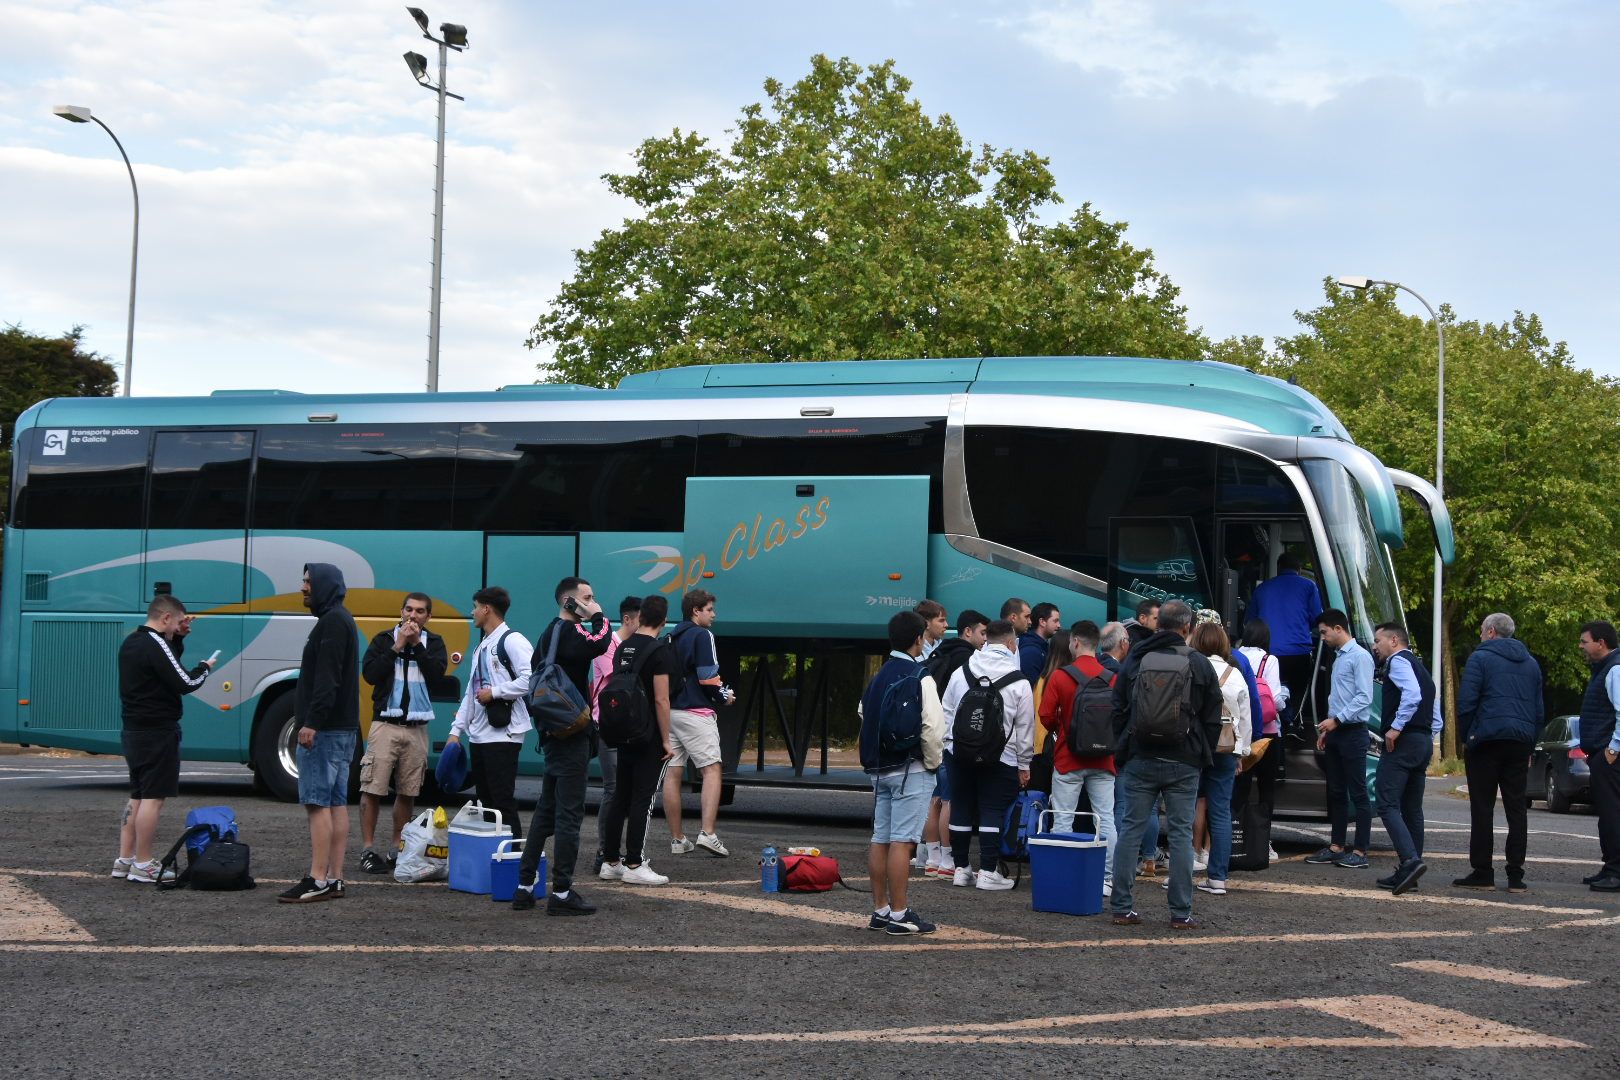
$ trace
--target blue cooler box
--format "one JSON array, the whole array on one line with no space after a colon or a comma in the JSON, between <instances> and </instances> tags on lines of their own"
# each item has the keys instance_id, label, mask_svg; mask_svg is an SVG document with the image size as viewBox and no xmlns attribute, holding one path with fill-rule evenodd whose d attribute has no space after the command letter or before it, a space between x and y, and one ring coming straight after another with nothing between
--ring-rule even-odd
<instances>
[{"instance_id":1,"label":"blue cooler box","mask_svg":"<svg viewBox=\"0 0 1620 1080\"><path fill-rule=\"evenodd\" d=\"M1032 907L1034 911L1075 915L1094 915L1102 912L1107 843L1097 837L1095 815L1078 813L1075 818L1092 818L1093 831L1089 833L1041 831L1030 837L1028 842L1030 869L1032 880ZM1042 812L1040 821L1049 830L1055 811Z\"/></svg>"},{"instance_id":2,"label":"blue cooler box","mask_svg":"<svg viewBox=\"0 0 1620 1080\"><path fill-rule=\"evenodd\" d=\"M490 899L495 902L508 902L514 898L519 882L519 871L525 843L525 839L507 839L500 842L490 864ZM543 889L546 878L546 859L543 854L539 861L536 879L537 887Z\"/></svg>"},{"instance_id":3,"label":"blue cooler box","mask_svg":"<svg viewBox=\"0 0 1620 1080\"><path fill-rule=\"evenodd\" d=\"M449 824L448 864L449 887L454 890L478 894L490 894L492 861L502 842L511 839L511 828L503 823L501 812L475 801L466 804Z\"/></svg>"}]
</instances>

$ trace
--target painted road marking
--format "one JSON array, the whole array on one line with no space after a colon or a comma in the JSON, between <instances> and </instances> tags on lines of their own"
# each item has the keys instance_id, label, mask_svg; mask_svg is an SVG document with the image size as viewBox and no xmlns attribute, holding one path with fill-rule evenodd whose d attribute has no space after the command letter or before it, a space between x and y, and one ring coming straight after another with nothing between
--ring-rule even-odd
<instances>
[{"instance_id":1,"label":"painted road marking","mask_svg":"<svg viewBox=\"0 0 1620 1080\"><path fill-rule=\"evenodd\" d=\"M1587 984L1584 980L1517 972L1504 969L1434 960L1416 960L1394 963L1393 967L1519 986L1552 989L1561 989Z\"/></svg>"},{"instance_id":2,"label":"painted road marking","mask_svg":"<svg viewBox=\"0 0 1620 1080\"><path fill-rule=\"evenodd\" d=\"M870 914L865 912L855 913L798 905L787 901L714 893L686 887L660 886L634 890L650 897L709 904L737 911L803 920L846 929L857 929L865 926ZM941 925L935 933L924 940L955 942L1022 942L1024 938Z\"/></svg>"},{"instance_id":3,"label":"painted road marking","mask_svg":"<svg viewBox=\"0 0 1620 1080\"><path fill-rule=\"evenodd\" d=\"M916 1043L944 1045L1033 1045L1274 1049L1297 1048L1550 1049L1588 1049L1584 1044L1456 1011L1392 996L1371 995L1352 997L1211 1004L1116 1013L1050 1017L995 1023L976 1023L892 1029L819 1032L746 1033L666 1038L662 1042L767 1042ZM1312 1012L1372 1028L1384 1035L1340 1037L1322 1036L1252 1035L1188 1038L1040 1034L1053 1029L1205 1017L1219 1013L1274 1012L1285 1010Z\"/></svg>"},{"instance_id":4,"label":"painted road marking","mask_svg":"<svg viewBox=\"0 0 1620 1080\"><path fill-rule=\"evenodd\" d=\"M94 942L95 938L82 926L36 892L23 885L14 877L0 875L0 940L15 942Z\"/></svg>"},{"instance_id":5,"label":"painted road marking","mask_svg":"<svg viewBox=\"0 0 1620 1080\"><path fill-rule=\"evenodd\" d=\"M1234 887L1228 882L1232 892L1249 891L1344 897L1361 900L1421 903L1450 906L1507 908L1519 911L1564 915L1603 915L1607 913L1604 909L1560 907L1467 897L1410 893L1397 897L1382 889L1356 889L1332 886L1296 884L1277 882L1246 881Z\"/></svg>"}]
</instances>

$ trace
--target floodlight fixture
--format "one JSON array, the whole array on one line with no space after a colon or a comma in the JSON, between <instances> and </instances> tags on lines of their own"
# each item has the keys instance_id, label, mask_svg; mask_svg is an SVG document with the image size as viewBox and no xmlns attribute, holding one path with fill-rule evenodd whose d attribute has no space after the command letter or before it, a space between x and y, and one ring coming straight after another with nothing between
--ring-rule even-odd
<instances>
[{"instance_id":1,"label":"floodlight fixture","mask_svg":"<svg viewBox=\"0 0 1620 1080\"><path fill-rule=\"evenodd\" d=\"M427 77L427 58L421 54L413 51L408 51L403 54L406 63L416 81L425 84Z\"/></svg>"},{"instance_id":2,"label":"floodlight fixture","mask_svg":"<svg viewBox=\"0 0 1620 1080\"><path fill-rule=\"evenodd\" d=\"M467 31L465 26L457 24L444 23L439 27L444 41L450 48L464 49L468 46Z\"/></svg>"},{"instance_id":3,"label":"floodlight fixture","mask_svg":"<svg viewBox=\"0 0 1620 1080\"><path fill-rule=\"evenodd\" d=\"M429 18L425 12L421 8L407 6L406 10L413 18L425 36L429 33Z\"/></svg>"}]
</instances>

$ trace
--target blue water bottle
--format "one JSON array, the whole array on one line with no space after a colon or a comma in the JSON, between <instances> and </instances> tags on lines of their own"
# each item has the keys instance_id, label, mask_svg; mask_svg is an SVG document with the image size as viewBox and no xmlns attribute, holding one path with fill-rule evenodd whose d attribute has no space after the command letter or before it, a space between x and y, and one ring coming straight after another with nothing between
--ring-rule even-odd
<instances>
[{"instance_id":1,"label":"blue water bottle","mask_svg":"<svg viewBox=\"0 0 1620 1080\"><path fill-rule=\"evenodd\" d=\"M778 855L774 846L768 846L763 849L760 863L761 871L761 883L762 891L768 893L775 893L779 891L779 876Z\"/></svg>"}]
</instances>

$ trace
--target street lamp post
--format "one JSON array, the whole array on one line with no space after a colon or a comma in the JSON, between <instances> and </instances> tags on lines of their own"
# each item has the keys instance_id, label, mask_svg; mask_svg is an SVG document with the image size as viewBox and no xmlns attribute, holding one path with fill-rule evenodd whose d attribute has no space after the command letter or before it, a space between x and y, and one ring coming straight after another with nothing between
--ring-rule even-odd
<instances>
[{"instance_id":1,"label":"street lamp post","mask_svg":"<svg viewBox=\"0 0 1620 1080\"><path fill-rule=\"evenodd\" d=\"M441 39L430 34L428 15L420 8L406 7L426 38L438 46L439 69L437 86L427 82L427 59L416 52L405 52L404 58L418 84L436 92L438 97L432 274L430 293L430 315L427 392L437 392L439 377L440 303L442 276L444 160L446 98L465 99L447 91L447 50L463 51L467 46L467 31L463 25L445 23L440 26Z\"/></svg>"},{"instance_id":2,"label":"street lamp post","mask_svg":"<svg viewBox=\"0 0 1620 1080\"><path fill-rule=\"evenodd\" d=\"M126 338L126 352L123 381L123 396L130 396L131 389L133 334L135 317L139 226L139 196L134 173L128 156L117 137L107 125L92 113L88 107L63 105L54 108L54 114L72 123L95 122L111 137L124 161L130 179L134 201L134 218Z\"/></svg>"},{"instance_id":3,"label":"street lamp post","mask_svg":"<svg viewBox=\"0 0 1620 1080\"><path fill-rule=\"evenodd\" d=\"M1339 285L1361 291L1381 285L1404 291L1418 300L1429 313L1437 331L1438 341L1437 390L1437 431L1436 492L1443 499L1444 493L1445 374L1444 367L1445 338L1443 324L1435 310L1423 296L1404 284L1361 277L1340 277ZM1442 611L1443 587L1443 562L1437 548L1434 561L1433 611L1432 631L1434 671L1437 699L1443 701L1444 659L1442 653L1443 618Z\"/></svg>"}]
</instances>

